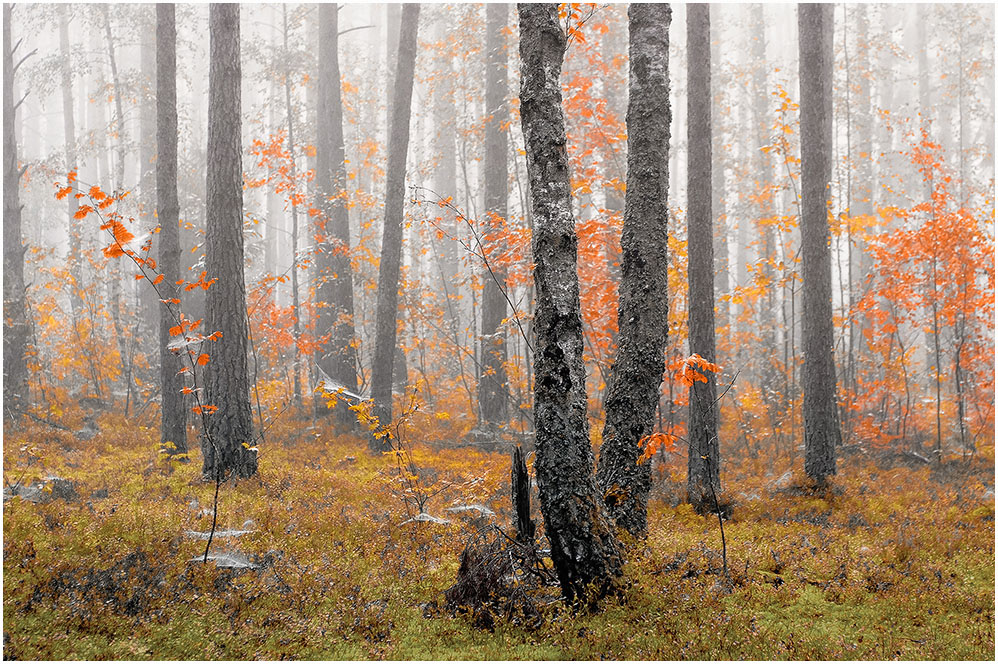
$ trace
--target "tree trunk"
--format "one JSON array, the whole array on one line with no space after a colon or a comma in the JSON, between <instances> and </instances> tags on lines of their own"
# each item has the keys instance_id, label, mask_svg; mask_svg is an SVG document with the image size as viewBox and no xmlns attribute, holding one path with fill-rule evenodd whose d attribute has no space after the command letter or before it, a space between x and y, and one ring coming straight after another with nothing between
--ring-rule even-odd
<instances>
[{"instance_id":1,"label":"tree trunk","mask_svg":"<svg viewBox=\"0 0 998 664\"><path fill-rule=\"evenodd\" d=\"M295 134L294 111L291 98L291 75L288 35L287 4L282 4L283 34L283 47L287 68L284 73L284 88L288 135L287 139L289 159L289 177L292 184L292 197L289 201L291 210L292 228L290 235L291 245L291 263L290 267L291 279L294 350L293 375L293 385L295 405L300 410L303 404L301 379L302 361L300 349L301 331L301 315L299 277L299 270L297 257L299 234L299 226L298 207L294 198L297 193L298 182L295 152Z\"/></svg>"},{"instance_id":2,"label":"tree trunk","mask_svg":"<svg viewBox=\"0 0 998 664\"><path fill-rule=\"evenodd\" d=\"M513 453L511 471L511 495L514 511L514 529L516 533L516 540L524 544L530 545L534 543L536 527L534 522L531 518L530 501L530 480L523 452L521 446L517 445Z\"/></svg>"},{"instance_id":3,"label":"tree trunk","mask_svg":"<svg viewBox=\"0 0 998 664\"><path fill-rule=\"evenodd\" d=\"M372 371L372 396L374 400L374 414L381 427L390 427L392 420L392 376L397 338L398 291L401 255L405 190L405 169L409 137L409 124L414 75L418 21L420 7L418 3L406 3L403 8L394 91L386 177L385 213L379 273L375 349ZM371 451L384 451L391 448L390 436L373 436L370 441Z\"/></svg>"},{"instance_id":4,"label":"tree trunk","mask_svg":"<svg viewBox=\"0 0 998 664\"><path fill-rule=\"evenodd\" d=\"M66 172L76 172L78 168L75 121L73 109L73 78L69 32L69 23L71 16L71 6L65 5L59 8L59 26L60 44L64 138L66 157ZM74 218L79 206L79 200L72 195L66 198L68 219L69 251L67 262L72 279L70 301L73 314L73 323L74 327L83 313L84 305L81 294L84 287L83 280L80 221Z\"/></svg>"},{"instance_id":5,"label":"tree trunk","mask_svg":"<svg viewBox=\"0 0 998 664\"><path fill-rule=\"evenodd\" d=\"M496 256L502 251L503 243L500 238L507 215L508 181L507 142L504 124L507 120L507 72L503 30L507 24L508 5L493 3L486 7L486 55L487 59L485 88L486 110L485 145L484 169L485 177L485 217L484 222L485 250L486 256ZM505 290L505 271L493 261L489 261L483 274L482 339L482 361L478 387L481 419L492 427L507 421L506 350L505 338L501 326L508 312Z\"/></svg>"},{"instance_id":6,"label":"tree trunk","mask_svg":"<svg viewBox=\"0 0 998 664\"><path fill-rule=\"evenodd\" d=\"M710 29L709 6L705 4L691 4L687 6L688 108L688 166L687 170L688 222L689 345L691 355L696 354L709 362L715 362L713 267L713 220L711 206L711 108L710 85ZM708 371L701 371L708 381L697 381L690 387L689 411L688 491L690 503L700 509L707 507L710 497L720 492L717 392L715 375Z\"/></svg>"},{"instance_id":7,"label":"tree trunk","mask_svg":"<svg viewBox=\"0 0 998 664\"><path fill-rule=\"evenodd\" d=\"M133 391L132 364L133 344L129 343L124 322L121 302L122 298L122 278L119 261L109 261L108 266L109 298L109 307L121 364L121 375L126 392L124 410L125 417L129 415ZM117 63L108 5L100 5L103 17L105 38L112 79L115 110L114 132L116 136L117 150L117 158L112 186L116 192L124 191L124 183L126 148L126 128L122 100L123 93Z\"/></svg>"},{"instance_id":8,"label":"tree trunk","mask_svg":"<svg viewBox=\"0 0 998 664\"><path fill-rule=\"evenodd\" d=\"M179 206L177 182L178 136L176 69L176 38L175 5L167 3L156 4L156 131L157 153L156 161L157 213L160 227L159 240L159 268L164 278L157 288L161 299L181 298L181 290L175 283L181 279L180 265L181 251L179 233ZM171 340L169 329L177 324L171 311L177 311L179 307L171 309L174 305L161 304L159 312L159 347L161 398L161 447L168 452L187 453L186 412L182 392L183 378L178 372L183 365L168 347Z\"/></svg>"},{"instance_id":9,"label":"tree trunk","mask_svg":"<svg viewBox=\"0 0 998 664\"><path fill-rule=\"evenodd\" d=\"M30 329L27 317L26 289L24 279L24 251L21 229L21 205L19 199L19 182L23 172L18 162L15 132L15 114L20 102L14 102L14 74L24 59L14 63L14 45L11 38L12 5L6 2L3 7L3 35L4 61L3 87L4 175L3 196L4 202L3 231L3 374L4 420L16 422L29 402L27 355Z\"/></svg>"},{"instance_id":10,"label":"tree trunk","mask_svg":"<svg viewBox=\"0 0 998 664\"><path fill-rule=\"evenodd\" d=\"M156 13L154 6L140 8L141 34L140 38L141 60L139 90L137 96L140 109L139 174L139 185L142 235L151 231L158 225L155 213L157 203L155 161L157 136L155 87L156 79L157 33L155 29ZM136 318L135 323L136 343L148 360L150 381L157 371L159 355L157 345L160 303L155 291L148 283L132 283L136 288Z\"/></svg>"},{"instance_id":11,"label":"tree trunk","mask_svg":"<svg viewBox=\"0 0 998 664\"><path fill-rule=\"evenodd\" d=\"M221 332L221 338L208 344L210 362L206 368L206 403L218 410L207 415L205 437L202 443L204 475L215 480L230 472L239 477L250 477L257 472L257 457L254 447L247 357L248 337L244 278L241 119L241 79L239 5L212 3L209 16L210 42L207 170L206 253L206 280L217 280L206 291L206 329L208 334Z\"/></svg>"},{"instance_id":12,"label":"tree trunk","mask_svg":"<svg viewBox=\"0 0 998 664\"><path fill-rule=\"evenodd\" d=\"M354 335L354 316L349 219L345 187L346 179L340 73L338 54L338 12L335 4L321 4L319 8L319 27L320 35L318 81L318 100L316 206L320 211L316 232L321 236L316 262L316 296L318 312L317 336L331 335L318 356L318 366L330 378L350 391L357 390L357 375L354 350L351 345ZM344 424L352 419L352 413L342 404L335 407Z\"/></svg>"},{"instance_id":13,"label":"tree trunk","mask_svg":"<svg viewBox=\"0 0 998 664\"><path fill-rule=\"evenodd\" d=\"M832 298L831 260L828 217L828 186L831 168L833 33L832 5L802 4L798 6L801 99L800 106L802 177L802 217L801 226L803 301L803 343L804 363L802 373L804 394L805 468L806 474L820 484L836 472L836 446L841 442L837 407Z\"/></svg>"},{"instance_id":14,"label":"tree trunk","mask_svg":"<svg viewBox=\"0 0 998 664\"><path fill-rule=\"evenodd\" d=\"M729 292L729 270L728 224L725 203L725 162L724 136L721 113L725 91L721 81L720 38L711 40L710 56L711 66L712 135L711 158L716 162L711 169L712 187L712 211L717 221L715 226L714 273L714 292L718 299L716 309L716 329L721 330L722 350L728 346L724 342L730 337L729 300L720 298ZM715 27L714 34L720 35L720 5L714 4L711 8L713 23Z\"/></svg>"},{"instance_id":15,"label":"tree trunk","mask_svg":"<svg viewBox=\"0 0 998 664\"><path fill-rule=\"evenodd\" d=\"M571 195L560 82L560 72L567 43L554 4L525 4L519 4L521 73L521 121L525 142L534 224L533 247L536 300L534 327L536 336L534 413L536 434L535 469L547 536L563 593L569 602L594 603L618 586L622 565L617 538L593 477L593 456L589 435L579 289L577 273L577 240L571 208Z\"/></svg>"},{"instance_id":16,"label":"tree trunk","mask_svg":"<svg viewBox=\"0 0 998 664\"><path fill-rule=\"evenodd\" d=\"M652 431L664 369L668 324L667 271L668 160L671 116L669 101L668 32L672 12L668 4L632 4L629 8L629 97L627 113L627 181L622 239L622 269L618 318L618 349L609 382L605 406L606 418L597 477L606 504L617 525L638 536L646 531L648 493L650 489L650 464L637 462L641 454L638 442Z\"/></svg>"}]
</instances>

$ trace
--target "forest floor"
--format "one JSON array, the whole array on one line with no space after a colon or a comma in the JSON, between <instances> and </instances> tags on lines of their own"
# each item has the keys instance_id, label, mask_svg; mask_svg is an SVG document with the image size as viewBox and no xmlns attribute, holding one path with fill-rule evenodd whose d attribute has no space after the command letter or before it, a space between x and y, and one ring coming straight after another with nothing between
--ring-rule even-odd
<instances>
[{"instance_id":1,"label":"forest floor","mask_svg":"<svg viewBox=\"0 0 998 664\"><path fill-rule=\"evenodd\" d=\"M3 510L3 653L5 659L579 659L874 659L991 660L995 654L994 449L983 450L969 462L951 459L940 469L879 466L862 454L842 461L832 489L820 495L797 489L797 479L759 458L724 472L723 480L734 511L725 524L731 589L721 583L720 536L716 517L701 517L679 502L685 460L657 468L646 541L631 544L625 571L630 586L599 613L572 612L556 599L556 587L535 592L538 613L530 619L495 619L488 629L468 614L447 611L442 593L455 582L462 549L486 521L509 529L509 455L416 444L411 456L418 472L399 471L395 455L371 456L359 437L316 435L305 421L272 429L261 449L259 477L221 487L218 530L212 554L229 554L205 566L200 562L211 521L213 485L200 480L200 454L189 465L157 459L158 433L106 413L96 436L84 443L69 432L37 424L4 436L5 487L43 482L40 493L5 500ZM424 510L441 521L419 521L410 499L430 496ZM446 511L459 505L484 505L497 515L478 510Z\"/></svg>"}]
</instances>

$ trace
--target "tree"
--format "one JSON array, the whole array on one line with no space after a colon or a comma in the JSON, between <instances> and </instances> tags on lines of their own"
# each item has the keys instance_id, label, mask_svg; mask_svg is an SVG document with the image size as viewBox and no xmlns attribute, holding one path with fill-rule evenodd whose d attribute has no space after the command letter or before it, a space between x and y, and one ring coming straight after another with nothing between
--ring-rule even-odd
<instances>
[{"instance_id":1,"label":"tree","mask_svg":"<svg viewBox=\"0 0 998 664\"><path fill-rule=\"evenodd\" d=\"M689 4L687 8L688 89L687 94L688 113L687 222L688 228L689 338L690 354L699 356L710 363L715 362L714 294L713 271L713 230L711 172L710 18L708 4ZM720 491L719 468L718 414L715 402L717 392L714 372L701 372L706 381L694 381L690 388L689 405L689 442L687 487L690 503L701 509L709 495Z\"/></svg>"},{"instance_id":2,"label":"tree","mask_svg":"<svg viewBox=\"0 0 998 664\"><path fill-rule=\"evenodd\" d=\"M641 440L651 433L665 365L664 354L668 329L667 248L668 149L671 119L668 70L668 27L671 21L671 7L666 4L632 4L629 8L629 96L626 121L628 140L624 223L621 240L622 264L618 317L619 343L605 403L606 418L597 477L606 503L617 524L637 536L646 530L648 493L650 489L650 465L639 462Z\"/></svg>"},{"instance_id":3,"label":"tree","mask_svg":"<svg viewBox=\"0 0 998 664\"><path fill-rule=\"evenodd\" d=\"M212 3L209 14L210 39L207 171L206 248L206 280L211 283L206 296L206 329L222 336L208 345L210 359L206 379L206 404L216 410L207 417L207 429L202 445L204 474L214 479L230 472L241 478L256 474L257 464L250 407L247 356L247 329L243 242L243 187L241 133L241 84L239 4Z\"/></svg>"},{"instance_id":4,"label":"tree","mask_svg":"<svg viewBox=\"0 0 998 664\"><path fill-rule=\"evenodd\" d=\"M345 194L346 174L340 75L338 52L338 13L336 4L321 4L319 8L319 29L320 35L318 81L317 169L316 178L317 235L321 236L316 261L316 296L318 312L317 330L318 336L330 335L318 357L318 367L334 381L352 391L356 391L357 375L352 343L354 334L353 316L354 312L348 209ZM338 411L348 418L353 414L340 406Z\"/></svg>"},{"instance_id":5,"label":"tree","mask_svg":"<svg viewBox=\"0 0 998 664\"><path fill-rule=\"evenodd\" d=\"M556 4L519 4L521 75L521 123L524 136L534 224L532 241L536 293L534 411L536 438L535 470L546 531L563 594L568 601L594 602L617 587L622 565L617 538L593 477L593 455L589 437L579 289L577 273L577 238L574 226L560 83L559 79L567 40L559 24Z\"/></svg>"},{"instance_id":6,"label":"tree","mask_svg":"<svg viewBox=\"0 0 998 664\"><path fill-rule=\"evenodd\" d=\"M66 154L65 172L78 172L75 119L73 109L73 79L69 35L69 25L72 7L67 4L58 8L61 64L61 91L64 126L64 139ZM73 196L67 196L68 227L70 248L67 260L73 281L70 299L75 325L84 307L81 294L83 287L83 275L80 263L82 259L80 221L74 218L80 202Z\"/></svg>"},{"instance_id":7,"label":"tree","mask_svg":"<svg viewBox=\"0 0 998 664\"><path fill-rule=\"evenodd\" d=\"M507 213L507 141L504 125L507 121L506 99L507 89L506 54L502 35L506 24L507 4L490 3L486 9L486 56L487 60L485 88L486 117L485 136L485 226L486 252L499 253L498 236L502 231ZM487 265L484 277L482 301L482 359L479 381L480 419L493 426L503 423L507 416L507 392L505 375L506 347L501 325L508 314L505 290L505 271L494 260Z\"/></svg>"},{"instance_id":8,"label":"tree","mask_svg":"<svg viewBox=\"0 0 998 664\"><path fill-rule=\"evenodd\" d=\"M21 42L12 44L12 4L5 3L3 9L3 133L4 174L3 195L4 202L3 225L3 375L4 419L17 420L28 403L29 395L27 358L30 328L27 312L26 288L24 278L24 247L21 229L21 206L19 196L20 179L26 168L19 165L15 132L15 112L24 99L14 102L14 77L18 69L31 53L14 62L14 54Z\"/></svg>"},{"instance_id":9,"label":"tree","mask_svg":"<svg viewBox=\"0 0 998 664\"><path fill-rule=\"evenodd\" d=\"M830 234L828 219L828 186L831 170L833 30L832 5L800 4L798 10L801 103L800 101L802 206L801 236L803 296L802 303L804 362L802 372L804 398L805 472L820 485L836 472L835 448L841 441L837 406L833 324Z\"/></svg>"},{"instance_id":10,"label":"tree","mask_svg":"<svg viewBox=\"0 0 998 664\"><path fill-rule=\"evenodd\" d=\"M169 2L156 5L156 136L157 148L156 171L156 191L157 213L160 228L159 247L159 268L164 277L159 290L164 299L179 298L180 263L181 251L179 233L179 205L177 183L178 130L176 80L176 37L175 6ZM171 340L170 328L176 324L167 307L161 305L159 319L160 378L161 390L161 446L169 452L187 453L186 416L182 392L183 378L178 372L182 365L168 347Z\"/></svg>"},{"instance_id":11,"label":"tree","mask_svg":"<svg viewBox=\"0 0 998 664\"><path fill-rule=\"evenodd\" d=\"M419 11L419 3L406 3L403 7L389 137L384 226L379 271L375 351L372 369L371 392L374 403L373 413L382 428L379 434L387 434L392 415L392 375L396 351L399 274L400 270L405 192L405 166L409 137L409 124L414 74ZM384 451L390 448L390 435L377 435L371 438L372 451Z\"/></svg>"}]
</instances>

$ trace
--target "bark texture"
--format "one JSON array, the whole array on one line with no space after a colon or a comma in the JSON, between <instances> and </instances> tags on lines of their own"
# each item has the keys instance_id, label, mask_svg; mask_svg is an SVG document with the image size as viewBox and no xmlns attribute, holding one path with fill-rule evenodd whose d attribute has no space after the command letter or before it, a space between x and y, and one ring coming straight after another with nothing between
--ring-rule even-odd
<instances>
[{"instance_id":1,"label":"bark texture","mask_svg":"<svg viewBox=\"0 0 998 664\"><path fill-rule=\"evenodd\" d=\"M347 209L345 151L343 140L343 105L340 93L339 20L336 4L319 4L319 41L318 116L315 190L317 199L316 206L321 212L318 218L316 232L322 239L316 259L316 291L319 336L329 334L329 339L323 346L318 359L319 368L328 376L351 391L357 391L357 372L353 349L350 345L353 340L353 271L350 266L350 217ZM342 420L347 421L353 414L342 403L335 408Z\"/></svg>"},{"instance_id":2,"label":"bark texture","mask_svg":"<svg viewBox=\"0 0 998 664\"><path fill-rule=\"evenodd\" d=\"M403 8L389 137L384 227L379 271L375 350L372 372L372 395L374 402L374 414L382 426L390 426L392 421L392 374L396 350L397 328L398 291L404 218L405 180L405 167L409 138L409 124L414 76L418 22L420 7L418 3L406 3ZM372 451L384 451L391 448L391 439L387 437L372 437L370 443Z\"/></svg>"},{"instance_id":3,"label":"bark texture","mask_svg":"<svg viewBox=\"0 0 998 664\"><path fill-rule=\"evenodd\" d=\"M331 379L352 391L357 390L357 376L354 351L351 345L354 335L354 310L348 210L345 194L346 173L340 74L338 51L338 13L336 4L323 4L318 7L320 42L319 50L318 99L316 206L321 212L317 222L317 234L322 237L316 261L316 282L318 309L318 334L330 336L319 353L318 366ZM341 403L336 410L344 421L352 418L352 413Z\"/></svg>"},{"instance_id":4,"label":"bark texture","mask_svg":"<svg viewBox=\"0 0 998 664\"><path fill-rule=\"evenodd\" d=\"M713 218L711 206L711 170L710 20L708 4L691 4L687 6L688 108L688 213L688 239L689 335L690 353L699 355L709 362L715 362L715 341L713 257ZM689 406L688 492L690 503L699 508L710 506L711 496L720 492L719 465L718 410L715 404L717 391L715 374L701 370L708 382L696 382L690 387Z\"/></svg>"},{"instance_id":5,"label":"bark texture","mask_svg":"<svg viewBox=\"0 0 998 664\"><path fill-rule=\"evenodd\" d=\"M218 409L207 417L206 438L202 441L203 473L213 479L230 472L239 477L250 477L257 472L257 457L253 448L253 431L249 394L246 301L244 277L241 122L241 82L239 4L212 3L209 14L210 46L207 162L206 259L207 280L217 279L206 291L206 328L210 333L221 332L221 338L209 344L210 363L206 367L206 403Z\"/></svg>"},{"instance_id":6,"label":"bark texture","mask_svg":"<svg viewBox=\"0 0 998 664\"><path fill-rule=\"evenodd\" d=\"M181 298L180 289L175 284L180 278L179 206L177 180L178 136L176 69L176 38L175 5L168 3L156 4L156 142L157 148L156 171L156 200L159 225L159 268L165 278L157 287L161 299ZM187 452L186 426L186 410L182 393L183 377L177 372L183 365L168 347L171 340L169 329L177 324L170 305L161 304L159 312L159 334L160 378L162 399L161 414L161 445L169 452L173 446L178 454Z\"/></svg>"},{"instance_id":7,"label":"bark texture","mask_svg":"<svg viewBox=\"0 0 998 664\"><path fill-rule=\"evenodd\" d=\"M3 375L4 421L17 421L26 406L29 396L27 358L29 331L24 274L24 253L26 248L23 244L21 226L21 206L19 198L19 182L23 171L18 162L15 132L15 111L20 102L14 102L14 76L20 62L14 63L14 46L11 34L12 6L5 2L3 9L3 145L4 171L3 198Z\"/></svg>"},{"instance_id":8,"label":"bark texture","mask_svg":"<svg viewBox=\"0 0 998 664\"><path fill-rule=\"evenodd\" d=\"M560 80L566 40L558 21L556 4L520 4L521 121L525 142L534 225L532 242L536 293L535 324L536 343L534 397L536 440L535 469L545 527L563 594L569 602L591 603L618 587L621 568L619 545L593 476L593 455L589 437L577 262L577 239L573 220Z\"/></svg>"},{"instance_id":9,"label":"bark texture","mask_svg":"<svg viewBox=\"0 0 998 664\"><path fill-rule=\"evenodd\" d=\"M800 4L798 9L801 102L800 106L802 173L802 216L801 225L803 300L803 346L804 360L802 374L804 397L805 473L820 484L836 472L835 450L840 441L833 348L834 340L830 239L828 219L828 185L831 173L833 32L832 5Z\"/></svg>"},{"instance_id":10,"label":"bark texture","mask_svg":"<svg viewBox=\"0 0 998 664\"><path fill-rule=\"evenodd\" d=\"M506 104L507 86L506 54L502 30L506 27L508 5L493 3L486 7L486 71L485 94L487 122L485 128L485 207L484 230L487 255L497 255L502 249L498 236L503 229L507 212L508 174L506 133L502 126L508 116ZM505 339L501 326L508 313L505 290L505 272L494 262L490 261L483 276L482 337L482 364L479 387L480 418L489 425L498 425L507 421L507 393L505 367L506 355Z\"/></svg>"},{"instance_id":11,"label":"bark texture","mask_svg":"<svg viewBox=\"0 0 998 664\"><path fill-rule=\"evenodd\" d=\"M626 120L628 137L627 182L621 243L622 265L618 319L618 346L605 403L606 418L597 477L607 506L618 525L636 536L646 532L647 498L650 487L650 464L637 462L640 455L639 440L651 433L665 364L664 353L668 329L667 272L667 222L668 148L671 118L668 71L668 27L671 21L671 7L666 4L632 4L629 8L629 96Z\"/></svg>"},{"instance_id":12,"label":"bark texture","mask_svg":"<svg viewBox=\"0 0 998 664\"><path fill-rule=\"evenodd\" d=\"M521 447L517 445L513 452L511 470L511 498L514 510L514 529L516 533L516 540L524 544L533 544L536 530L535 523L531 518L530 501L530 481L524 455Z\"/></svg>"}]
</instances>

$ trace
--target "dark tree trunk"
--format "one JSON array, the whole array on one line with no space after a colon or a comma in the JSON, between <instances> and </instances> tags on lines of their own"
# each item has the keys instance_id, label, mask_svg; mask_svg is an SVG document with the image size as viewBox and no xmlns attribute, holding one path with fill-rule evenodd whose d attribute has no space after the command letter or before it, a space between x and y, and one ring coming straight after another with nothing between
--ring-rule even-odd
<instances>
[{"instance_id":1,"label":"dark tree trunk","mask_svg":"<svg viewBox=\"0 0 998 664\"><path fill-rule=\"evenodd\" d=\"M177 182L178 136L176 69L176 39L175 6L167 2L156 5L156 132L157 154L156 162L157 212L160 227L159 240L159 268L165 279L157 286L161 299L181 298L180 289L176 284L180 277L179 204ZM167 452L187 453L186 412L182 393L183 379L178 372L183 364L168 347L171 340L169 329L177 324L170 305L161 304L159 314L159 349L161 397L161 445Z\"/></svg>"},{"instance_id":2,"label":"dark tree trunk","mask_svg":"<svg viewBox=\"0 0 998 664\"><path fill-rule=\"evenodd\" d=\"M530 481L524 455L521 447L517 445L513 453L511 471L511 496L514 509L514 528L517 540L525 544L530 544L534 542L536 527L531 517L530 502Z\"/></svg>"},{"instance_id":3,"label":"dark tree trunk","mask_svg":"<svg viewBox=\"0 0 998 664\"><path fill-rule=\"evenodd\" d=\"M577 239L571 207L571 193L559 76L567 43L554 4L520 4L521 120L525 142L534 223L533 246L536 305L534 327L536 337L534 414L536 434L535 470L546 531L562 590L568 601L592 603L617 587L622 565L617 538L593 477L593 456L589 434L577 263Z\"/></svg>"},{"instance_id":4,"label":"dark tree trunk","mask_svg":"<svg viewBox=\"0 0 998 664\"><path fill-rule=\"evenodd\" d=\"M641 452L638 442L652 431L665 364L664 354L668 329L667 248L668 149L671 119L668 70L668 28L672 18L669 4L632 4L629 8L629 98L626 122L628 136L627 181L622 239L622 270L618 319L618 351L612 370L605 404L606 418L597 477L606 503L617 524L636 536L646 532L647 498L650 487L650 464L638 462Z\"/></svg>"},{"instance_id":5,"label":"dark tree trunk","mask_svg":"<svg viewBox=\"0 0 998 664\"><path fill-rule=\"evenodd\" d=\"M351 346L354 334L354 309L350 252L349 219L345 188L346 178L340 74L338 54L338 12L335 4L321 4L319 8L319 30L320 34L318 82L317 171L315 185L317 199L316 206L320 211L316 230L321 239L316 260L316 297L318 305L317 334L330 335L319 355L318 366L331 379L351 391L357 390L357 375L354 350ZM336 407L342 422L349 422L353 414L342 404Z\"/></svg>"},{"instance_id":6,"label":"dark tree trunk","mask_svg":"<svg viewBox=\"0 0 998 664\"><path fill-rule=\"evenodd\" d=\"M406 3L403 7L392 109L391 128L389 137L384 226L379 271L375 350L372 372L372 395L374 402L374 414L382 427L390 427L392 420L392 376L397 338L398 291L401 256L405 191L405 166L409 137L409 124L414 75L418 21L420 7L418 3ZM390 449L391 441L389 436L373 436L370 441L371 451L383 451Z\"/></svg>"},{"instance_id":7,"label":"dark tree trunk","mask_svg":"<svg viewBox=\"0 0 998 664\"><path fill-rule=\"evenodd\" d=\"M502 251L502 240L498 237L505 225L508 192L507 139L503 125L506 121L507 72L503 30L507 22L508 8L506 4L491 3L486 7L486 76L485 89L487 121L485 129L485 206L484 229L486 254L494 256ZM505 272L494 261L490 261L483 275L482 338L482 352L483 358L479 380L479 397L481 418L485 423L495 426L503 423L508 419L505 363L506 359L506 344L501 325L508 311L505 293Z\"/></svg>"},{"instance_id":8,"label":"dark tree trunk","mask_svg":"<svg viewBox=\"0 0 998 664\"><path fill-rule=\"evenodd\" d=\"M689 342L691 355L695 354L710 362L715 362L715 345L713 273L713 220L711 206L711 170L710 26L709 6L705 4L691 4L687 6L688 107L688 213L688 232ZM707 378L706 382L694 382L690 389L689 404L688 492L690 503L698 508L714 507L707 502L720 491L719 468L718 409L715 404L717 390L715 375L709 371L699 371Z\"/></svg>"},{"instance_id":9,"label":"dark tree trunk","mask_svg":"<svg viewBox=\"0 0 998 664\"><path fill-rule=\"evenodd\" d=\"M253 447L253 429L249 393L246 299L244 278L241 119L241 80L239 4L210 4L209 26L210 40L207 170L206 251L206 279L217 279L206 291L206 328L208 334L221 332L221 338L208 344L210 362L206 367L206 403L218 410L207 416L205 438L202 442L203 474L214 479L231 472L238 477L250 477L257 472L257 456Z\"/></svg>"},{"instance_id":10,"label":"dark tree trunk","mask_svg":"<svg viewBox=\"0 0 998 664\"><path fill-rule=\"evenodd\" d=\"M798 6L801 99L800 107L802 174L802 217L801 226L803 301L803 345L804 361L802 375L804 394L805 468L806 474L820 484L836 472L836 447L840 441L833 348L834 340L830 242L828 215L828 185L831 172L833 31L832 5L802 4Z\"/></svg>"},{"instance_id":11,"label":"dark tree trunk","mask_svg":"<svg viewBox=\"0 0 998 664\"><path fill-rule=\"evenodd\" d=\"M4 421L17 421L29 401L27 354L30 329L27 317L26 292L24 278L24 253L26 248L23 244L21 228L21 205L19 199L19 182L23 172L18 162L15 132L15 112L20 103L14 101L14 76L23 58L18 63L14 62L14 45L11 38L12 5L6 2L3 7L3 87L4 175L3 196L4 202L3 225L3 373Z\"/></svg>"}]
</instances>

